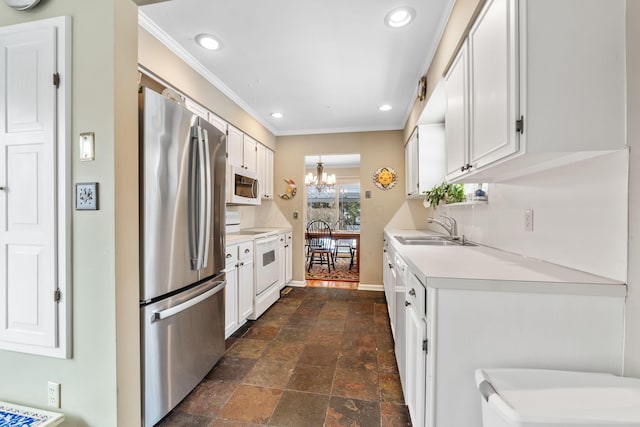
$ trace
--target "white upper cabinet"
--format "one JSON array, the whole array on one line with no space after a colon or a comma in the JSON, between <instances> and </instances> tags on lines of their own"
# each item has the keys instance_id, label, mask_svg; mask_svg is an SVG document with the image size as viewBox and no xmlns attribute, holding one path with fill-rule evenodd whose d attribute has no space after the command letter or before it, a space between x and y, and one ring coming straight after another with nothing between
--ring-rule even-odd
<instances>
[{"instance_id":1,"label":"white upper cabinet","mask_svg":"<svg viewBox=\"0 0 640 427\"><path fill-rule=\"evenodd\" d=\"M453 179L461 175L467 170L468 158L468 146L469 142L468 133L469 102L468 81L468 52L467 43L465 42L455 59L449 71L445 77L447 105L445 115L446 159L446 169L447 179Z\"/></svg>"},{"instance_id":2,"label":"white upper cabinet","mask_svg":"<svg viewBox=\"0 0 640 427\"><path fill-rule=\"evenodd\" d=\"M468 39L469 59L470 100L469 159L468 169L479 168L516 152L518 147L518 134L515 130L518 116L517 107L515 25L516 25L515 0L489 0L470 31Z\"/></svg>"},{"instance_id":3,"label":"white upper cabinet","mask_svg":"<svg viewBox=\"0 0 640 427\"><path fill-rule=\"evenodd\" d=\"M419 194L419 186L418 169L419 165L418 154L418 133L416 128L407 142L405 146L405 161L406 183L406 193L408 199Z\"/></svg>"},{"instance_id":4,"label":"white upper cabinet","mask_svg":"<svg viewBox=\"0 0 640 427\"><path fill-rule=\"evenodd\" d=\"M208 114L208 121L225 134L227 134L227 123L222 119L216 115L210 112Z\"/></svg>"},{"instance_id":5,"label":"white upper cabinet","mask_svg":"<svg viewBox=\"0 0 640 427\"><path fill-rule=\"evenodd\" d=\"M67 264L68 260L67 231L69 218L67 145L65 140L67 113L65 101L71 77L65 73L68 64L64 47L68 39L69 18L54 18L0 29L0 102L0 349L11 350L58 357L68 357L70 353L68 331L70 310ZM58 75L67 80L54 83Z\"/></svg>"},{"instance_id":6,"label":"white upper cabinet","mask_svg":"<svg viewBox=\"0 0 640 427\"><path fill-rule=\"evenodd\" d=\"M272 150L261 144L257 144L257 172L259 183L259 188L261 199L274 199L273 190L273 170L274 154Z\"/></svg>"},{"instance_id":7,"label":"white upper cabinet","mask_svg":"<svg viewBox=\"0 0 640 427\"><path fill-rule=\"evenodd\" d=\"M257 161L257 141L250 137L231 125L228 125L227 154L228 152L227 164L250 170L256 173Z\"/></svg>"},{"instance_id":8,"label":"white upper cabinet","mask_svg":"<svg viewBox=\"0 0 640 427\"><path fill-rule=\"evenodd\" d=\"M440 123L425 125L418 125L412 134L405 147L406 189L407 198L417 198L424 197L423 193L437 185L441 184L445 177L444 163L445 161L445 136L444 125Z\"/></svg>"},{"instance_id":9,"label":"white upper cabinet","mask_svg":"<svg viewBox=\"0 0 640 427\"><path fill-rule=\"evenodd\" d=\"M227 154L227 163L234 166L241 167L243 166L243 157L244 135L241 131L234 127L228 124Z\"/></svg>"},{"instance_id":10,"label":"white upper cabinet","mask_svg":"<svg viewBox=\"0 0 640 427\"><path fill-rule=\"evenodd\" d=\"M243 142L243 167L254 172L258 171L257 170L257 150L258 142L254 139L248 136L249 135L244 135Z\"/></svg>"},{"instance_id":11,"label":"white upper cabinet","mask_svg":"<svg viewBox=\"0 0 640 427\"><path fill-rule=\"evenodd\" d=\"M543 1L517 0L487 0L445 78L447 95L446 129L447 141L447 177L448 181L473 182L502 180L556 166L624 147L625 17L625 2L621 0L591 0L587 8L580 0Z\"/></svg>"},{"instance_id":12,"label":"white upper cabinet","mask_svg":"<svg viewBox=\"0 0 640 427\"><path fill-rule=\"evenodd\" d=\"M184 103L185 107L191 112L197 115L203 119L208 121L209 119L209 111L205 108L204 107L188 98L185 98Z\"/></svg>"}]
</instances>

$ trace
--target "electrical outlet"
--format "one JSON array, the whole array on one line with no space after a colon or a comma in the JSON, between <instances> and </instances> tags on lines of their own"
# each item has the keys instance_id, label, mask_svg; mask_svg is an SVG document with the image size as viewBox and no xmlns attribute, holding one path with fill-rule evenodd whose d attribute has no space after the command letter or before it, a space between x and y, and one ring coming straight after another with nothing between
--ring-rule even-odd
<instances>
[{"instance_id":1,"label":"electrical outlet","mask_svg":"<svg viewBox=\"0 0 640 427\"><path fill-rule=\"evenodd\" d=\"M525 210L525 214L524 221L525 231L532 232L533 230L533 210L531 209L527 209Z\"/></svg>"},{"instance_id":2,"label":"electrical outlet","mask_svg":"<svg viewBox=\"0 0 640 427\"><path fill-rule=\"evenodd\" d=\"M76 183L76 210L98 210L98 183Z\"/></svg>"},{"instance_id":3,"label":"electrical outlet","mask_svg":"<svg viewBox=\"0 0 640 427\"><path fill-rule=\"evenodd\" d=\"M55 408L60 408L60 383L48 382L47 393L47 406Z\"/></svg>"}]
</instances>

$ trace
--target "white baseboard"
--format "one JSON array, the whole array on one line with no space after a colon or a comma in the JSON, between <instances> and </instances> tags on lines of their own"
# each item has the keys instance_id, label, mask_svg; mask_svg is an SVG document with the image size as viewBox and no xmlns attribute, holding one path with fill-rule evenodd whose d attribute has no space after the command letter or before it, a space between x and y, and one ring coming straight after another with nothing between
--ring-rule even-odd
<instances>
[{"instance_id":1,"label":"white baseboard","mask_svg":"<svg viewBox=\"0 0 640 427\"><path fill-rule=\"evenodd\" d=\"M373 284L366 284L360 283L357 290L377 291L379 291L383 292L384 290L383 285Z\"/></svg>"},{"instance_id":2,"label":"white baseboard","mask_svg":"<svg viewBox=\"0 0 640 427\"><path fill-rule=\"evenodd\" d=\"M293 280L289 282L284 286L299 287L306 287L306 282L304 281L293 281Z\"/></svg>"}]
</instances>

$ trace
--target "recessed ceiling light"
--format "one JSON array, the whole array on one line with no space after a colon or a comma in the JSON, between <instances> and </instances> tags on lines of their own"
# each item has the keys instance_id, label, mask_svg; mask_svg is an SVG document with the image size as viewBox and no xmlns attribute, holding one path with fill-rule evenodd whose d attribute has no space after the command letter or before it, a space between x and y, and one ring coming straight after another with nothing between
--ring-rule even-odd
<instances>
[{"instance_id":1,"label":"recessed ceiling light","mask_svg":"<svg viewBox=\"0 0 640 427\"><path fill-rule=\"evenodd\" d=\"M381 111L388 111L392 109L392 106L388 104L385 104L380 106L377 108Z\"/></svg>"},{"instance_id":2,"label":"recessed ceiling light","mask_svg":"<svg viewBox=\"0 0 640 427\"><path fill-rule=\"evenodd\" d=\"M390 11L385 17L385 22L389 27L396 28L402 27L408 25L414 18L416 13L414 9L410 7L400 7Z\"/></svg>"},{"instance_id":3,"label":"recessed ceiling light","mask_svg":"<svg viewBox=\"0 0 640 427\"><path fill-rule=\"evenodd\" d=\"M279 119L284 117L283 113L277 112L270 113L272 114L270 115L274 118Z\"/></svg>"},{"instance_id":4,"label":"recessed ceiling light","mask_svg":"<svg viewBox=\"0 0 640 427\"><path fill-rule=\"evenodd\" d=\"M206 49L211 50L220 50L222 47L222 43L212 35L203 33L196 35L195 40L200 46Z\"/></svg>"}]
</instances>

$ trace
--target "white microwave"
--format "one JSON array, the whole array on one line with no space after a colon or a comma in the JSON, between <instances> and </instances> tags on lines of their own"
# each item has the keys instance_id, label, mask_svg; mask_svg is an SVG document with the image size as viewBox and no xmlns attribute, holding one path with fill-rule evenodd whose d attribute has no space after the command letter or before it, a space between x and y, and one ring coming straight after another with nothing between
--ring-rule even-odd
<instances>
[{"instance_id":1,"label":"white microwave","mask_svg":"<svg viewBox=\"0 0 640 427\"><path fill-rule=\"evenodd\" d=\"M229 166L227 177L227 203L232 204L254 205L258 205L261 203L261 199L259 189L259 182L256 173L240 167L233 166Z\"/></svg>"}]
</instances>

